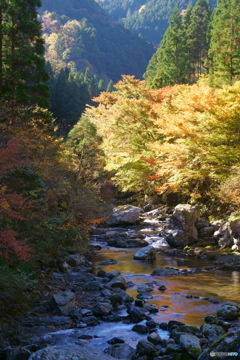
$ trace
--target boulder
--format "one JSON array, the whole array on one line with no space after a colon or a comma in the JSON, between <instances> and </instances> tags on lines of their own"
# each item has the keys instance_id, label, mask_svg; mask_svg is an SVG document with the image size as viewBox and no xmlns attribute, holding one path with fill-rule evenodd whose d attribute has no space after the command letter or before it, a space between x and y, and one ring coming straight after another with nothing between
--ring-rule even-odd
<instances>
[{"instance_id":1,"label":"boulder","mask_svg":"<svg viewBox=\"0 0 240 360\"><path fill-rule=\"evenodd\" d=\"M123 206L114 208L107 221L107 224L111 226L119 225L132 224L138 223L140 219L139 216L142 211L143 210L139 208L131 205L125 205Z\"/></svg>"},{"instance_id":2,"label":"boulder","mask_svg":"<svg viewBox=\"0 0 240 360\"><path fill-rule=\"evenodd\" d=\"M221 224L218 230L214 232L213 237L213 239L215 239L220 247L223 248L229 247L233 245L233 241L232 236L231 236L228 222L225 222Z\"/></svg>"},{"instance_id":3,"label":"boulder","mask_svg":"<svg viewBox=\"0 0 240 360\"><path fill-rule=\"evenodd\" d=\"M117 276L120 276L121 274L121 272L116 270L117 271L106 272L105 275L107 278L112 279Z\"/></svg>"},{"instance_id":4,"label":"boulder","mask_svg":"<svg viewBox=\"0 0 240 360\"><path fill-rule=\"evenodd\" d=\"M123 302L127 303L135 301L134 300L134 299L131 295L127 294L124 290L118 287L114 288L113 292L113 296L115 294L120 294L122 297ZM110 299L111 301L111 298Z\"/></svg>"},{"instance_id":5,"label":"boulder","mask_svg":"<svg viewBox=\"0 0 240 360\"><path fill-rule=\"evenodd\" d=\"M131 360L134 354L135 354L135 350L129 345L125 343L115 343L115 344L105 349L104 352L105 353L111 356L116 359L122 359ZM102 360L100 357L99 360ZM98 360L97 357L96 360Z\"/></svg>"},{"instance_id":6,"label":"boulder","mask_svg":"<svg viewBox=\"0 0 240 360\"><path fill-rule=\"evenodd\" d=\"M52 299L50 300L50 304L55 311L56 314L59 315L68 315L70 312L71 311L75 309L75 295L73 292L69 291L65 291L65 292L58 293L53 295Z\"/></svg>"},{"instance_id":7,"label":"boulder","mask_svg":"<svg viewBox=\"0 0 240 360\"><path fill-rule=\"evenodd\" d=\"M98 359L105 360L114 360L114 358L95 348L74 346L66 346L63 345L59 346L49 346L34 353L30 356L29 360L84 360L94 360Z\"/></svg>"},{"instance_id":8,"label":"boulder","mask_svg":"<svg viewBox=\"0 0 240 360\"><path fill-rule=\"evenodd\" d=\"M137 345L137 351L138 355L142 356L146 355L147 356L153 357L158 355L158 351L157 350L153 344L146 340L140 340Z\"/></svg>"},{"instance_id":9,"label":"boulder","mask_svg":"<svg viewBox=\"0 0 240 360\"><path fill-rule=\"evenodd\" d=\"M83 322L88 326L95 326L99 324L100 323L98 319L94 316L87 316L83 318Z\"/></svg>"},{"instance_id":10,"label":"boulder","mask_svg":"<svg viewBox=\"0 0 240 360\"><path fill-rule=\"evenodd\" d=\"M93 314L96 316L106 316L110 314L112 312L113 308L111 304L107 302L101 302L103 303L98 302L92 309Z\"/></svg>"},{"instance_id":11,"label":"boulder","mask_svg":"<svg viewBox=\"0 0 240 360\"><path fill-rule=\"evenodd\" d=\"M134 259L137 260L151 260L156 258L156 249L154 247L150 246L146 246L146 247L139 249L134 255Z\"/></svg>"},{"instance_id":12,"label":"boulder","mask_svg":"<svg viewBox=\"0 0 240 360\"><path fill-rule=\"evenodd\" d=\"M163 344L163 340L161 338L156 332L152 332L152 333L148 335L147 340L155 345L161 345Z\"/></svg>"},{"instance_id":13,"label":"boulder","mask_svg":"<svg viewBox=\"0 0 240 360\"><path fill-rule=\"evenodd\" d=\"M233 239L234 245L232 246L232 250L235 251L236 251L240 252L240 238L235 239L234 237Z\"/></svg>"},{"instance_id":14,"label":"boulder","mask_svg":"<svg viewBox=\"0 0 240 360\"><path fill-rule=\"evenodd\" d=\"M85 257L79 254L72 254L74 255L69 255L66 260L66 263L71 266L74 267L81 265L85 265L86 261Z\"/></svg>"},{"instance_id":15,"label":"boulder","mask_svg":"<svg viewBox=\"0 0 240 360\"><path fill-rule=\"evenodd\" d=\"M221 307L217 312L217 316L223 318L225 319L223 320L237 320L239 315L238 305L236 303L232 302L224 302Z\"/></svg>"},{"instance_id":16,"label":"boulder","mask_svg":"<svg viewBox=\"0 0 240 360\"><path fill-rule=\"evenodd\" d=\"M149 312L142 308L134 306L131 306L127 311L127 312L129 315L130 320L134 323L138 323L145 319L149 314Z\"/></svg>"},{"instance_id":17,"label":"boulder","mask_svg":"<svg viewBox=\"0 0 240 360\"><path fill-rule=\"evenodd\" d=\"M149 330L148 332L148 327L144 325L140 324L135 324L132 329L132 331L134 331L140 334L148 334Z\"/></svg>"},{"instance_id":18,"label":"boulder","mask_svg":"<svg viewBox=\"0 0 240 360\"><path fill-rule=\"evenodd\" d=\"M200 344L200 339L194 335L192 334L186 333L181 335L180 336L180 344L185 351L189 354L192 359L197 359L198 357L202 352Z\"/></svg>"},{"instance_id":19,"label":"boulder","mask_svg":"<svg viewBox=\"0 0 240 360\"><path fill-rule=\"evenodd\" d=\"M211 355L214 353L224 353L233 352L239 354L240 352L240 341L239 332L236 334L232 332L228 332L217 340L207 349L199 356L198 360L210 360L216 358ZM219 358L222 360L227 360L234 359L234 356L230 356L222 354L223 355ZM238 358L238 354L236 358L237 360Z\"/></svg>"},{"instance_id":20,"label":"boulder","mask_svg":"<svg viewBox=\"0 0 240 360\"><path fill-rule=\"evenodd\" d=\"M119 343L124 343L124 340L117 337L115 337L113 338L108 341L107 340L108 344L109 344L113 345Z\"/></svg>"},{"instance_id":21,"label":"boulder","mask_svg":"<svg viewBox=\"0 0 240 360\"><path fill-rule=\"evenodd\" d=\"M198 229L198 236L202 238L206 237L210 237L214 234L215 230L214 226L208 226L203 228L202 227L199 231Z\"/></svg>"},{"instance_id":22,"label":"boulder","mask_svg":"<svg viewBox=\"0 0 240 360\"><path fill-rule=\"evenodd\" d=\"M98 291L100 289L101 285L101 283L100 282L96 280L94 280L87 282L84 286L84 290L87 291Z\"/></svg>"},{"instance_id":23,"label":"boulder","mask_svg":"<svg viewBox=\"0 0 240 360\"><path fill-rule=\"evenodd\" d=\"M212 342L216 340L220 337L225 334L225 330L220 326L213 324L204 324L203 326L202 324L201 330L202 334L209 340Z\"/></svg>"},{"instance_id":24,"label":"boulder","mask_svg":"<svg viewBox=\"0 0 240 360\"><path fill-rule=\"evenodd\" d=\"M170 276L175 275L179 273L179 270L171 268L172 267L167 267L163 268L157 268L150 274L153 276Z\"/></svg>"},{"instance_id":25,"label":"boulder","mask_svg":"<svg viewBox=\"0 0 240 360\"><path fill-rule=\"evenodd\" d=\"M23 348L19 347L21 348L13 348L9 349L7 353L7 357L6 358L4 357L2 358L0 353L0 359L13 360L28 360L31 354L31 352L27 349Z\"/></svg>"},{"instance_id":26,"label":"boulder","mask_svg":"<svg viewBox=\"0 0 240 360\"><path fill-rule=\"evenodd\" d=\"M165 226L163 230L167 241L169 245L180 248L184 248L185 246L190 245L197 242L198 237L198 233L195 224L199 217L200 212L198 207L187 204L180 204L175 207L173 215L168 219Z\"/></svg>"},{"instance_id":27,"label":"boulder","mask_svg":"<svg viewBox=\"0 0 240 360\"><path fill-rule=\"evenodd\" d=\"M117 276L113 278L109 283L109 285L113 288L117 287L122 289L124 290L127 288L127 284L125 279L121 276Z\"/></svg>"},{"instance_id":28,"label":"boulder","mask_svg":"<svg viewBox=\"0 0 240 360\"><path fill-rule=\"evenodd\" d=\"M107 259L109 260L105 260L99 263L99 265L107 265L105 266L109 265L113 265L119 263L119 261L115 259Z\"/></svg>"},{"instance_id":29,"label":"boulder","mask_svg":"<svg viewBox=\"0 0 240 360\"><path fill-rule=\"evenodd\" d=\"M136 248L148 246L148 242L142 239L130 239L126 237L122 236L117 236L112 238L107 241L108 246L110 246L120 248Z\"/></svg>"},{"instance_id":30,"label":"boulder","mask_svg":"<svg viewBox=\"0 0 240 360\"><path fill-rule=\"evenodd\" d=\"M154 304L145 304L147 305L143 305L143 308L150 312L151 313L157 313L159 311L157 306Z\"/></svg>"}]
</instances>

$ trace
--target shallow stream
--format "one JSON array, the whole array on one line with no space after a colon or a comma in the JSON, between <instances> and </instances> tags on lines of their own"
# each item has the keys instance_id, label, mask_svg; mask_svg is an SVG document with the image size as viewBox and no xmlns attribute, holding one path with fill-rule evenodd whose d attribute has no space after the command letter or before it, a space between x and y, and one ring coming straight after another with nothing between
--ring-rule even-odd
<instances>
[{"instance_id":1,"label":"shallow stream","mask_svg":"<svg viewBox=\"0 0 240 360\"><path fill-rule=\"evenodd\" d=\"M92 259L95 266L107 271L119 270L127 281L131 281L137 285L142 284L157 280L168 288L163 292L158 289L159 285L154 287L154 289L151 293L154 297L147 303L157 305L161 310L153 316L155 321L160 322L165 322L171 320L176 320L184 322L190 325L201 326L204 322L204 317L210 314L215 314L221 304L214 304L202 298L215 298L224 301L232 301L239 302L240 286L240 273L236 271L203 271L188 275L177 275L165 277L153 276L149 275L158 267L172 266L180 269L189 268L204 268L212 263L207 260L192 258L175 258L166 257L166 254L158 254L157 259L153 262L134 260L133 256L137 249L106 249L101 251ZM100 262L111 258L120 261L116 265L99 266ZM137 286L133 286L126 291L135 298L137 294ZM186 295L192 295L192 298L186 298ZM169 307L162 307L166 305Z\"/></svg>"}]
</instances>

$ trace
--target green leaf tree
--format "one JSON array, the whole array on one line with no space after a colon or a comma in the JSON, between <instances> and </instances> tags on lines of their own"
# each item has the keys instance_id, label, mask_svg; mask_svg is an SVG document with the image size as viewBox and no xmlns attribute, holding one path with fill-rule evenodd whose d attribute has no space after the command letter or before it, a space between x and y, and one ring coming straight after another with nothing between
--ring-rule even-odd
<instances>
[{"instance_id":1,"label":"green leaf tree","mask_svg":"<svg viewBox=\"0 0 240 360\"><path fill-rule=\"evenodd\" d=\"M189 54L189 83L195 83L202 75L206 74L206 68L204 67L204 63L207 57L207 53L209 48L208 36L208 32L211 15L211 10L209 0L198 0L196 4L193 8L191 12L188 21L188 12L185 16L187 17L185 22L187 41L187 46Z\"/></svg>"},{"instance_id":2,"label":"green leaf tree","mask_svg":"<svg viewBox=\"0 0 240 360\"><path fill-rule=\"evenodd\" d=\"M223 84L232 84L235 80L239 79L240 71L240 24L239 20L240 16L240 4L238 0L219 0L217 7L214 12L211 27L211 40L209 52L209 59L207 63L210 69L210 84L216 86L220 86Z\"/></svg>"},{"instance_id":3,"label":"green leaf tree","mask_svg":"<svg viewBox=\"0 0 240 360\"><path fill-rule=\"evenodd\" d=\"M22 106L25 110L37 106L48 107L48 87L45 83L48 79L48 75L44 68L45 62L43 57L44 53L44 42L41 36L41 25L37 18L37 13L36 9L41 6L40 0L1 0L0 9L0 93L2 101L11 112L11 121L15 120L13 114L16 113L16 107Z\"/></svg>"},{"instance_id":4,"label":"green leaf tree","mask_svg":"<svg viewBox=\"0 0 240 360\"><path fill-rule=\"evenodd\" d=\"M147 84L154 88L158 88L171 85L178 84L183 84L187 82L187 57L186 38L183 24L179 9L175 8L171 19L170 24L158 49L151 59L149 63L145 74L144 75L147 81Z\"/></svg>"}]
</instances>

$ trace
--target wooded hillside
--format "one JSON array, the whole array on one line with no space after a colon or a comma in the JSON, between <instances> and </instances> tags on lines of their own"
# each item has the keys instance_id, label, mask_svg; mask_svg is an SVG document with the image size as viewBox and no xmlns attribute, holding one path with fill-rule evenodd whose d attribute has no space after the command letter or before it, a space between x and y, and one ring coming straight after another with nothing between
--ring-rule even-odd
<instances>
[{"instance_id":1,"label":"wooded hillside","mask_svg":"<svg viewBox=\"0 0 240 360\"><path fill-rule=\"evenodd\" d=\"M149 41L157 45L159 44L168 26L168 23L173 11L174 7L178 7L182 13L182 11L187 9L189 5L195 6L196 0L190 2L187 0L124 0L126 1L118 0L96 0L103 7L113 19L124 25L125 28L130 30L137 34L139 34ZM216 5L216 0L211 0L210 2L213 9Z\"/></svg>"}]
</instances>

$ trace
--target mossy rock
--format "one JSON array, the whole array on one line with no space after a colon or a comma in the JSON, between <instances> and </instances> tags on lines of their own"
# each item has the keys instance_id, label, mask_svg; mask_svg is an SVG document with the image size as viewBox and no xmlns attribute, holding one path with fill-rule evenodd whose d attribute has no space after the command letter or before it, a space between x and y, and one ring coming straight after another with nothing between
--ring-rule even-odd
<instances>
[{"instance_id":1,"label":"mossy rock","mask_svg":"<svg viewBox=\"0 0 240 360\"><path fill-rule=\"evenodd\" d=\"M191 333L197 336L197 334L201 333L200 332L200 329L194 326L182 325L183 326L179 326L178 325L177 330L181 332Z\"/></svg>"},{"instance_id":2,"label":"mossy rock","mask_svg":"<svg viewBox=\"0 0 240 360\"><path fill-rule=\"evenodd\" d=\"M215 253L207 253L207 258L210 260L216 260L217 256L217 254Z\"/></svg>"}]
</instances>

